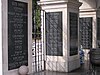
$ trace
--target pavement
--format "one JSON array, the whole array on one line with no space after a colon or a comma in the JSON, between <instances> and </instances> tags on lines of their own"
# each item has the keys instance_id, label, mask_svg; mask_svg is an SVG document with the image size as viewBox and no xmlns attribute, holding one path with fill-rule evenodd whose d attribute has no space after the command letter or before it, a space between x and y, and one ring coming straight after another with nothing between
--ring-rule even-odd
<instances>
[{"instance_id":1,"label":"pavement","mask_svg":"<svg viewBox=\"0 0 100 75\"><path fill-rule=\"evenodd\" d=\"M79 68L73 71L68 73L62 72L58 72L48 71L44 71L32 74L29 75L100 75L100 67L95 68L97 69L97 71L93 73L89 68L90 66L88 62L84 62L86 63L84 64Z\"/></svg>"}]
</instances>

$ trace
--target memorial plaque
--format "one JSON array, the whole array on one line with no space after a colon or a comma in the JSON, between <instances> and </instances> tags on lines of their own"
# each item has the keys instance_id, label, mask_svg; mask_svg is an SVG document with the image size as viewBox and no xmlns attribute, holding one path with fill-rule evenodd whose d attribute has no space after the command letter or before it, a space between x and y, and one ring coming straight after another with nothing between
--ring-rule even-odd
<instances>
[{"instance_id":1,"label":"memorial plaque","mask_svg":"<svg viewBox=\"0 0 100 75\"><path fill-rule=\"evenodd\" d=\"M63 48L62 43L62 39L63 41L62 36L62 12L50 12L46 13L46 22L45 20L46 24L45 22L46 27L45 25L46 29L46 54L52 56L63 56L63 51L62 46Z\"/></svg>"},{"instance_id":2,"label":"memorial plaque","mask_svg":"<svg viewBox=\"0 0 100 75\"><path fill-rule=\"evenodd\" d=\"M79 19L80 31L80 43L84 49L88 49L92 48L92 17L84 17Z\"/></svg>"},{"instance_id":3,"label":"memorial plaque","mask_svg":"<svg viewBox=\"0 0 100 75\"><path fill-rule=\"evenodd\" d=\"M29 66L28 65L28 4L24 2L15 1L13 0L8 0L8 70L16 69L23 65Z\"/></svg>"},{"instance_id":4,"label":"memorial plaque","mask_svg":"<svg viewBox=\"0 0 100 75\"><path fill-rule=\"evenodd\" d=\"M97 21L97 40L99 40L100 42L100 18L98 16Z\"/></svg>"},{"instance_id":5,"label":"memorial plaque","mask_svg":"<svg viewBox=\"0 0 100 75\"><path fill-rule=\"evenodd\" d=\"M70 32L70 56L75 55L79 54L78 53L78 15L79 14L75 13L70 12L69 15L70 20L69 18L70 22L70 30L69 28Z\"/></svg>"}]
</instances>

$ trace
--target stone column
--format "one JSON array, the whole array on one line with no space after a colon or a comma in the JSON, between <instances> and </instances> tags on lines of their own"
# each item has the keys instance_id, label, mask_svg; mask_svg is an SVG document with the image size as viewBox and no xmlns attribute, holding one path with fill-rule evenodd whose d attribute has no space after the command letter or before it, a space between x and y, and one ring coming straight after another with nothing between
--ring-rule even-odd
<instances>
[{"instance_id":1,"label":"stone column","mask_svg":"<svg viewBox=\"0 0 100 75\"><path fill-rule=\"evenodd\" d=\"M1 0L2 2L2 36L1 35L1 31L0 34L0 40L3 36L2 41L2 47L0 47L1 50L0 51L2 50L2 53L3 57L2 55L3 62L2 67L3 65L3 75L18 75L18 68L24 65L28 67L29 71L28 73L32 73L32 0ZM1 39L0 41L0 46L1 44ZM0 69L1 67L1 62L0 64ZM0 56L1 58L1 53ZM1 24L0 26L1 28ZM23 70L25 70L24 68ZM1 73L0 75L2 75Z\"/></svg>"},{"instance_id":2,"label":"stone column","mask_svg":"<svg viewBox=\"0 0 100 75\"><path fill-rule=\"evenodd\" d=\"M91 17L92 19L92 32L93 30L92 35L92 48L96 48L96 31L97 17L97 13L96 4L95 0L91 0L91 3L89 0L85 1L83 0L79 0L83 3L82 6L80 8L80 18L86 18Z\"/></svg>"},{"instance_id":3,"label":"stone column","mask_svg":"<svg viewBox=\"0 0 100 75\"><path fill-rule=\"evenodd\" d=\"M88 0L86 1L82 0L78 0L83 3L81 7L79 8L80 10L80 16L79 14L80 18L91 18L92 22L92 31L91 29L92 33L92 35L91 33L92 37L91 42L92 40L91 46L92 44L91 48L97 48L98 46L98 42L99 44L100 40L98 36L99 36L98 33L99 32L98 30L99 20L100 16L99 12L100 14L99 8L100 10L99 5L100 7L100 2L95 0L90 0L92 1ZM83 48L85 49L83 49L85 53L85 59L86 61L88 57L86 56L89 54L87 54L90 49Z\"/></svg>"},{"instance_id":4,"label":"stone column","mask_svg":"<svg viewBox=\"0 0 100 75\"><path fill-rule=\"evenodd\" d=\"M0 12L0 75L3 75L3 69L2 71L3 67L2 69L3 63L2 57L3 59L2 52L2 12ZM1 0L0 2L0 11L2 11Z\"/></svg>"},{"instance_id":5,"label":"stone column","mask_svg":"<svg viewBox=\"0 0 100 75\"><path fill-rule=\"evenodd\" d=\"M56 1L52 0L40 0L40 2L38 2L41 7L45 12L46 15L45 14L44 20L45 18L44 22L45 20L44 27L44 35L41 37L44 37L44 50L46 57L45 55L46 59L45 57L46 65L46 70L56 71L65 72L69 72L80 67L79 56L78 49L79 51L78 36L78 28L79 8L81 4L79 1L75 0L54 0ZM51 50L54 50L54 46L55 44L52 44L53 46L49 46L51 48L47 48L48 43L51 44L49 43L51 42L47 42L48 38L50 38L52 34L52 36L56 36L56 34L54 35L53 33L49 36L47 38L46 36L48 32L45 32L50 29L48 27L49 25L50 27L50 24L48 20L46 20L46 16L49 17L49 18L51 17L47 15L51 15L54 19L55 17L52 16L52 14L57 14L59 13L61 17L60 18L57 23L60 23L57 25L60 25L61 23L62 30L63 31L59 32L63 34L61 36L57 36L59 37L57 38L62 37L62 42L60 43L62 43L60 47L59 46L55 47L56 48L61 48L58 50L60 50L62 54L56 54L57 53L55 50L55 54L50 54L50 53L49 54L47 49L49 49L49 53ZM52 24L54 30L54 28L55 24ZM52 23L55 21L51 19ZM59 41L57 41L58 43L58 45L60 45ZM62 23L59 22L63 21L62 22ZM46 28L47 28L48 28L47 30ZM54 39L53 37L52 39ZM53 40L52 42L54 42ZM46 53L47 51L47 55ZM59 29L59 26L58 27Z\"/></svg>"}]
</instances>

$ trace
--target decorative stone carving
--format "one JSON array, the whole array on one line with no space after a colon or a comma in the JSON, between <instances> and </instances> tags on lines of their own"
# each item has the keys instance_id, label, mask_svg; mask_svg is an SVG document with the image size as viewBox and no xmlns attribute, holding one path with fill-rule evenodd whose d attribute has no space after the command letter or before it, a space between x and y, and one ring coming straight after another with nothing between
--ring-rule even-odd
<instances>
[{"instance_id":1,"label":"decorative stone carving","mask_svg":"<svg viewBox=\"0 0 100 75\"><path fill-rule=\"evenodd\" d=\"M29 71L28 67L24 65L22 66L18 69L19 74L22 75L27 75L27 74Z\"/></svg>"}]
</instances>

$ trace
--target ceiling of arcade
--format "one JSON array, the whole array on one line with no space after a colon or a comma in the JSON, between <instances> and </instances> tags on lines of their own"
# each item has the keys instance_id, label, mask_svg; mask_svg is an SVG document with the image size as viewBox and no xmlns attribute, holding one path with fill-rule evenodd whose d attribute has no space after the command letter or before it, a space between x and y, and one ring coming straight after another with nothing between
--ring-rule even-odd
<instances>
[{"instance_id":1,"label":"ceiling of arcade","mask_svg":"<svg viewBox=\"0 0 100 75\"><path fill-rule=\"evenodd\" d=\"M96 9L100 8L100 0L78 0L83 3L81 7L79 8L82 9L88 8L89 10L89 8L92 9L90 8L95 9Z\"/></svg>"}]
</instances>

